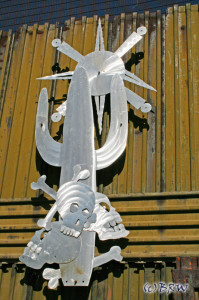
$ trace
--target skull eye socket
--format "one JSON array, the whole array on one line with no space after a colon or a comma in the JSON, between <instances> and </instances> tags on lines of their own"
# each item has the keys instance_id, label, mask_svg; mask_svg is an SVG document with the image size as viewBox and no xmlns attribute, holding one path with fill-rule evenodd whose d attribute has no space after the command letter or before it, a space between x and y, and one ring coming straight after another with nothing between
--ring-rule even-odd
<instances>
[{"instance_id":1,"label":"skull eye socket","mask_svg":"<svg viewBox=\"0 0 199 300\"><path fill-rule=\"evenodd\" d=\"M70 212L72 212L73 213L78 211L79 207L77 203L72 203L70 207Z\"/></svg>"},{"instance_id":2,"label":"skull eye socket","mask_svg":"<svg viewBox=\"0 0 199 300\"><path fill-rule=\"evenodd\" d=\"M89 214L89 210L86 208L82 210L82 214L85 216L88 216Z\"/></svg>"}]
</instances>

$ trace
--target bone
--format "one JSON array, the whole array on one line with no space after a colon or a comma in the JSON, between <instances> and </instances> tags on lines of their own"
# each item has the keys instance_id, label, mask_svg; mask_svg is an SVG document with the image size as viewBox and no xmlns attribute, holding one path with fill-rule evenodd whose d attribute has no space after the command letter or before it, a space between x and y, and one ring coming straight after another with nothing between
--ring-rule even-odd
<instances>
[{"instance_id":1,"label":"bone","mask_svg":"<svg viewBox=\"0 0 199 300\"><path fill-rule=\"evenodd\" d=\"M58 285L59 279L61 278L61 274L60 269L56 269L46 268L45 270L44 268L43 275L42 273L44 279L49 280L48 285L49 288L52 289L56 288Z\"/></svg>"},{"instance_id":2,"label":"bone","mask_svg":"<svg viewBox=\"0 0 199 300\"><path fill-rule=\"evenodd\" d=\"M34 190L42 189L40 190L42 190L54 199L57 200L57 193L45 183L46 177L46 175L42 175L38 180L39 181L31 183L31 188ZM57 207L56 202L49 211L46 217L43 219L38 220L37 224L39 227L43 227L47 229L45 230L49 230L51 229L51 225L50 223L53 217L57 210Z\"/></svg>"},{"instance_id":3,"label":"bone","mask_svg":"<svg viewBox=\"0 0 199 300\"><path fill-rule=\"evenodd\" d=\"M40 227L44 227L47 231L51 229L51 223L50 223L57 210L57 207L56 202L51 208L48 213L46 217L43 219L39 219L37 223L38 226Z\"/></svg>"},{"instance_id":4,"label":"bone","mask_svg":"<svg viewBox=\"0 0 199 300\"><path fill-rule=\"evenodd\" d=\"M46 175L42 175L38 180L39 181L31 183L31 188L34 190L42 189L40 190L42 190L54 199L57 200L57 193L45 183L46 177Z\"/></svg>"},{"instance_id":5,"label":"bone","mask_svg":"<svg viewBox=\"0 0 199 300\"><path fill-rule=\"evenodd\" d=\"M86 169L81 171L81 166L79 165L75 165L73 169L74 173L74 175L72 179L72 181L75 181L76 182L80 180L84 180L88 178L90 175L90 174L89 170Z\"/></svg>"},{"instance_id":6,"label":"bone","mask_svg":"<svg viewBox=\"0 0 199 300\"><path fill-rule=\"evenodd\" d=\"M106 253L94 258L93 264L93 268L97 267L108 262L112 260L120 261L124 258L121 255L121 248L118 246L114 246L109 250L110 251Z\"/></svg>"}]
</instances>

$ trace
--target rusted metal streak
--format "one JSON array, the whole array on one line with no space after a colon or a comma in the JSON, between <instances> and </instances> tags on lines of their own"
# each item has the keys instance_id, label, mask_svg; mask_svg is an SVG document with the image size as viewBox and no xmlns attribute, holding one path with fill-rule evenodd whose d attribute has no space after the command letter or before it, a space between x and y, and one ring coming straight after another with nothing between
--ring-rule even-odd
<instances>
[{"instance_id":1,"label":"rusted metal streak","mask_svg":"<svg viewBox=\"0 0 199 300\"><path fill-rule=\"evenodd\" d=\"M189 300L198 299L194 297L194 289L198 289L199 287L199 267L197 263L198 257L177 257L176 260L176 265L177 269L176 270L172 270L173 282L178 283L184 284L185 283L189 284L189 288L188 292L184 295L185 299ZM175 295L174 299L177 299Z\"/></svg>"}]
</instances>

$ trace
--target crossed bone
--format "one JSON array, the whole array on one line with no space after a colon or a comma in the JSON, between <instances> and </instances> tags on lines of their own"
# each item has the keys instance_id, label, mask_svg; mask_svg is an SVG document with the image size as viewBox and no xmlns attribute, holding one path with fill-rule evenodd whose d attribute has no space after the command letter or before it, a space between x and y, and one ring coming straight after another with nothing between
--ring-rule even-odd
<instances>
[{"instance_id":1,"label":"crossed bone","mask_svg":"<svg viewBox=\"0 0 199 300\"><path fill-rule=\"evenodd\" d=\"M112 260L120 261L124 258L121 255L121 248L118 246L113 246L108 252L103 254L96 257L94 257L93 264L93 268L99 266L108 262ZM40 189L42 190L49 195L54 199L57 200L57 193L45 183L46 178L45 174L39 178L37 182L33 182L31 185L31 189L36 190ZM44 278L49 280L48 287L52 289L56 288L58 284L58 280L62 277L61 276L60 270L56 270L48 268L44 270L43 275ZM44 219L40 219L37 223L39 227L43 227L47 230L51 230L51 221L53 217L57 210L57 204L55 203L51 208L48 213L46 217Z\"/></svg>"},{"instance_id":2,"label":"crossed bone","mask_svg":"<svg viewBox=\"0 0 199 300\"><path fill-rule=\"evenodd\" d=\"M107 253L100 255L99 256L94 258L93 264L93 268L97 267L110 261L111 260L121 261L123 258L121 255L121 248L118 246L113 246ZM48 285L49 288L52 289L56 288L58 286L58 282L60 278L61 280L61 273L60 269L45 268L43 272L43 278L47 280L49 280ZM75 280L73 279L70 280L75 283Z\"/></svg>"},{"instance_id":3,"label":"crossed bone","mask_svg":"<svg viewBox=\"0 0 199 300\"><path fill-rule=\"evenodd\" d=\"M101 202L107 203L110 207L110 203L107 197L101 198L103 195L96 193L97 198L96 201L96 207L94 211L98 216L97 219L98 219L97 223L93 223L89 228L85 228L85 230L92 231L96 231L98 234L100 239L103 240L114 238L116 239L127 236L129 232L125 229L123 224L119 224L122 220L120 216L116 211L115 208L111 207L110 214L107 214L105 209L104 209L98 204ZM46 177L45 175L42 175L35 184L35 181L31 185L31 189L36 190L40 189L49 195L54 199L57 200L57 193L45 183ZM47 215L44 219L40 219L37 223L39 227L45 227L47 231L51 229L51 221L57 210L57 204L55 203L49 211ZM75 174L75 181L79 180L78 179L78 174ZM64 230L62 227L64 233L67 234L68 230ZM81 172L85 174L86 170ZM102 229L103 226L103 231Z\"/></svg>"}]
</instances>

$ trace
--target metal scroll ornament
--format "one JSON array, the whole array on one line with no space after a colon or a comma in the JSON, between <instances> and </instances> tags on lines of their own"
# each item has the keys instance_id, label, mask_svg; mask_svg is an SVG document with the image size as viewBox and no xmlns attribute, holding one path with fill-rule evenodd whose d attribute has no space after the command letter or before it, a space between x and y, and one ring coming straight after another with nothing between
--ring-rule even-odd
<instances>
[{"instance_id":1,"label":"metal scroll ornament","mask_svg":"<svg viewBox=\"0 0 199 300\"><path fill-rule=\"evenodd\" d=\"M118 159L125 149L127 138L128 124L127 101L143 112L151 111L151 105L143 99L124 86L123 79L148 89L155 90L136 76L126 70L121 57L141 40L146 31L146 27L141 27L131 34L128 38L114 53L104 50L104 45L100 20L99 21L96 40L95 51L87 55L83 56L69 45L57 39L53 40L52 44L58 50L78 62L76 70L39 78L45 80L71 79L67 102L63 103L51 117L54 122L59 121L64 115L63 143L58 143L50 136L48 128L48 99L47 90L43 88L40 94L36 119L36 142L40 155L48 164L61 167L60 186L57 193L45 183L46 175L41 176L36 183L31 184L32 189L36 190L41 189L55 199L55 203L49 211L46 217L37 221L40 228L31 239L20 258L21 262L34 269L40 269L45 264L58 263L58 269L44 268L43 277L48 280L48 287L53 289L57 287L60 278L65 286L88 286L93 268L112 260L122 261L121 248L115 245L106 253L94 258L95 236L96 232L100 240L116 239L126 237L129 233L125 228L119 213L112 207L108 198L103 194L96 192L96 171L108 167ZM103 147L95 151L94 146L94 133L93 110L91 98L94 95L98 119L99 130L101 134L105 96L110 93L111 118L109 134ZM59 215L59 221L52 222L52 218L57 211ZM102 204L107 203L108 209Z\"/></svg>"}]
</instances>

